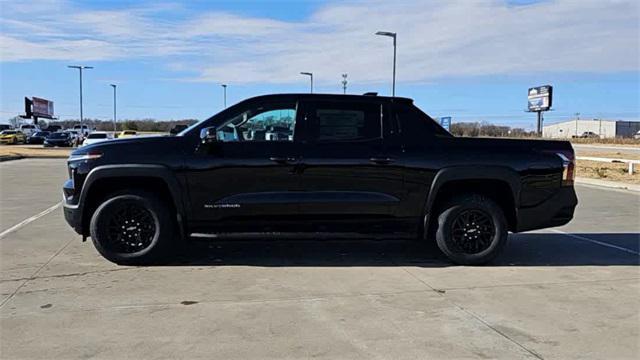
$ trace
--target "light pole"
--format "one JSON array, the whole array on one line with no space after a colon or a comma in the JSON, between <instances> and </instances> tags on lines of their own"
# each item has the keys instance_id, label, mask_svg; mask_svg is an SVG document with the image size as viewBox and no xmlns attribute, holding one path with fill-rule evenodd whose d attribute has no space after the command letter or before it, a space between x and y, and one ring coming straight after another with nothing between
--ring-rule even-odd
<instances>
[{"instance_id":1,"label":"light pole","mask_svg":"<svg viewBox=\"0 0 640 360\"><path fill-rule=\"evenodd\" d=\"M346 74L342 74L342 76L343 80L341 82L343 86L343 94L346 94L347 84L347 78L348 74L344 73Z\"/></svg>"},{"instance_id":2,"label":"light pole","mask_svg":"<svg viewBox=\"0 0 640 360\"><path fill-rule=\"evenodd\" d=\"M392 92L392 96L395 96L395 92L396 72L396 40L397 34L392 32L379 31L374 34L376 35L392 37L393 39L393 45L394 49L393 56L393 79Z\"/></svg>"},{"instance_id":3,"label":"light pole","mask_svg":"<svg viewBox=\"0 0 640 360\"><path fill-rule=\"evenodd\" d=\"M227 106L226 103L226 99L227 91L226 93L227 88L227 84L221 84L221 85L223 88L223 100L224 108L228 107Z\"/></svg>"},{"instance_id":4,"label":"light pole","mask_svg":"<svg viewBox=\"0 0 640 360\"><path fill-rule=\"evenodd\" d=\"M114 132L118 131L117 130L117 125L116 127L117 122L116 111L116 91L117 85L115 84L110 84L110 85L113 89L113 114Z\"/></svg>"},{"instance_id":5,"label":"light pole","mask_svg":"<svg viewBox=\"0 0 640 360\"><path fill-rule=\"evenodd\" d=\"M313 73L309 72L300 72L301 75L306 75L310 77L310 92L313 93Z\"/></svg>"},{"instance_id":6,"label":"light pole","mask_svg":"<svg viewBox=\"0 0 640 360\"><path fill-rule=\"evenodd\" d=\"M82 78L83 69L93 69L93 67L89 66L79 66L75 65L71 66L71 65L67 67L70 68L79 69L80 89L80 132L83 133L82 127L83 121L83 89L82 91L83 85L83 76Z\"/></svg>"}]
</instances>

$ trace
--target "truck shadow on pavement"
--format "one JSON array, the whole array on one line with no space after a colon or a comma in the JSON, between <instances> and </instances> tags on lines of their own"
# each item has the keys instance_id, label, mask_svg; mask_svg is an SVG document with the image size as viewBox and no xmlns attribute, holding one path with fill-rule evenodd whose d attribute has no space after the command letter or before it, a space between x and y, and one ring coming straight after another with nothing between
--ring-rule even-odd
<instances>
[{"instance_id":1,"label":"truck shadow on pavement","mask_svg":"<svg viewBox=\"0 0 640 360\"><path fill-rule=\"evenodd\" d=\"M315 266L401 266L438 267L455 266L444 256L433 242L422 243L409 240L239 240L219 240L208 242L196 242L189 245L171 265L176 266L290 266L294 267ZM488 266L640 266L640 233L589 233L571 234L549 233L510 234L510 240L504 252Z\"/></svg>"}]
</instances>

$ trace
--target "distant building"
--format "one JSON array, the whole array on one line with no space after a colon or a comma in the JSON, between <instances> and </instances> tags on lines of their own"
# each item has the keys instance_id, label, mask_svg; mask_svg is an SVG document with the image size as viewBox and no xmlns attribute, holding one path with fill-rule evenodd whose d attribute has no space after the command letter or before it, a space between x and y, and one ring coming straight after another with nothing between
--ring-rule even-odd
<instances>
[{"instance_id":1,"label":"distant building","mask_svg":"<svg viewBox=\"0 0 640 360\"><path fill-rule=\"evenodd\" d=\"M597 119L576 119L568 121L545 125L543 127L543 137L552 138L566 138L579 137L586 133L591 133L597 135L601 138L610 138L621 137L632 138L640 129L640 121L603 120Z\"/></svg>"}]
</instances>

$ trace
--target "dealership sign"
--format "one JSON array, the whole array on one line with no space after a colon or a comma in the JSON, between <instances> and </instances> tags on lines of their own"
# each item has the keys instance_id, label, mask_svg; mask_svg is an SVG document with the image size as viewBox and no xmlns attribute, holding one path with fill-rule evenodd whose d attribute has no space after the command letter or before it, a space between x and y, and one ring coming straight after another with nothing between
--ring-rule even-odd
<instances>
[{"instance_id":1,"label":"dealership sign","mask_svg":"<svg viewBox=\"0 0 640 360\"><path fill-rule=\"evenodd\" d=\"M45 118L54 118L54 105L53 101L46 100L41 98L33 97L32 100L32 112L33 116Z\"/></svg>"},{"instance_id":2,"label":"dealership sign","mask_svg":"<svg viewBox=\"0 0 640 360\"><path fill-rule=\"evenodd\" d=\"M451 118L452 117L441 117L439 120L441 126L445 129L450 132Z\"/></svg>"},{"instance_id":3,"label":"dealership sign","mask_svg":"<svg viewBox=\"0 0 640 360\"><path fill-rule=\"evenodd\" d=\"M552 92L553 88L549 85L545 85L543 86L529 88L528 93L528 111L535 112L546 111L550 109L552 105Z\"/></svg>"}]
</instances>

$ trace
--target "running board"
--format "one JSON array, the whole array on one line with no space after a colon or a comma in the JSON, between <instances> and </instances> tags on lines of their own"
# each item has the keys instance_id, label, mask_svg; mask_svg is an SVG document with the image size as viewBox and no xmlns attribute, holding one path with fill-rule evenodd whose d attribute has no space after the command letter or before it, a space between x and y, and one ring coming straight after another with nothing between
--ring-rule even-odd
<instances>
[{"instance_id":1,"label":"running board","mask_svg":"<svg viewBox=\"0 0 640 360\"><path fill-rule=\"evenodd\" d=\"M307 240L323 240L346 239L401 239L412 238L411 234L403 233L379 234L367 234L348 232L344 233L324 232L267 232L263 233L259 232L235 232L233 233L191 233L190 237L198 239L218 239L222 240L233 239L247 239L254 240L256 239L265 240L296 239Z\"/></svg>"}]
</instances>

